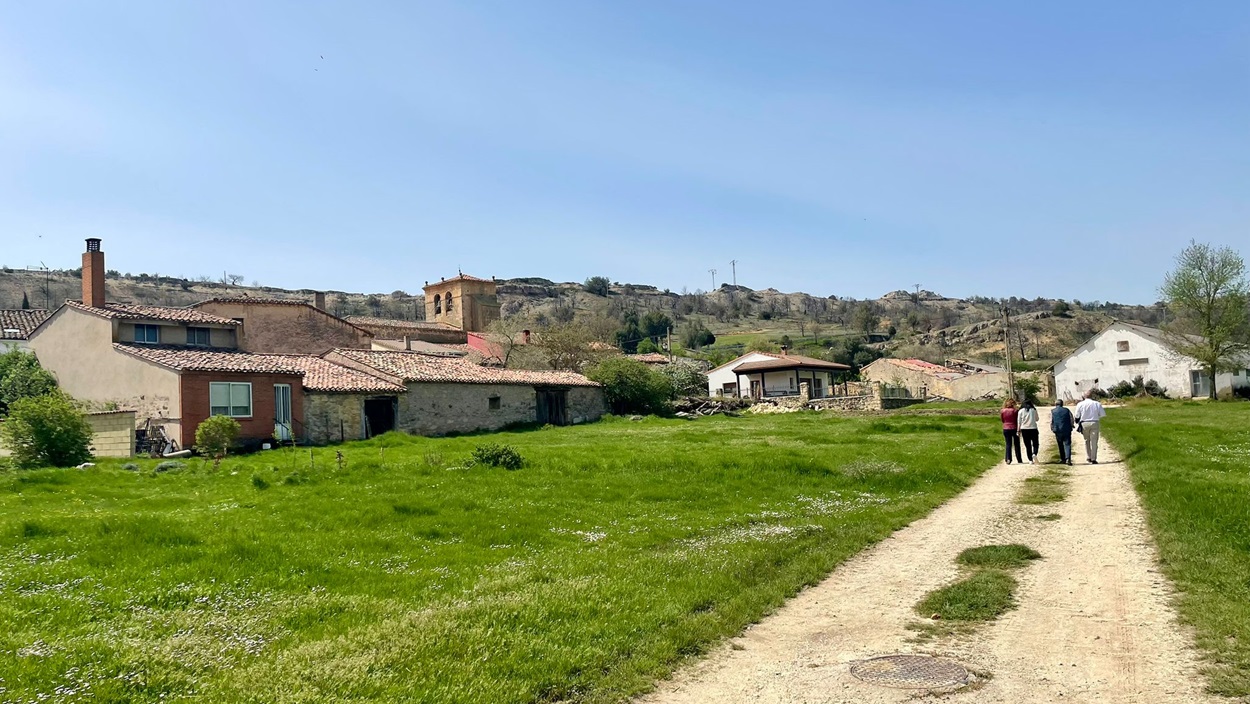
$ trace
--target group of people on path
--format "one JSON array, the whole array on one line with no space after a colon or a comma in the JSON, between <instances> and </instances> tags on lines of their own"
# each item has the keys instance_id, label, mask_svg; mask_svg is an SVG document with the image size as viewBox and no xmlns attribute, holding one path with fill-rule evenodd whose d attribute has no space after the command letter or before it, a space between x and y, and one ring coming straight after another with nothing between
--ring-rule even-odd
<instances>
[{"instance_id":1,"label":"group of people on path","mask_svg":"<svg viewBox=\"0 0 1250 704\"><path fill-rule=\"evenodd\" d=\"M1062 399L1057 399L1050 415L1051 429L1055 436L1062 464L1072 465L1072 434L1074 430L1081 433L1084 438L1087 460L1091 464L1097 464L1100 421L1106 414L1102 404L1094 398L1092 391L1087 391L1073 411L1065 407ZM1039 414L1033 403L1027 399L1018 409L1015 400L1008 398L1000 413L1005 444L1005 459L1008 465L1013 461L1013 448L1016 463L1024 463L1021 453L1021 440L1023 440L1028 461L1035 465L1038 461L1039 431L1038 426Z\"/></svg>"}]
</instances>

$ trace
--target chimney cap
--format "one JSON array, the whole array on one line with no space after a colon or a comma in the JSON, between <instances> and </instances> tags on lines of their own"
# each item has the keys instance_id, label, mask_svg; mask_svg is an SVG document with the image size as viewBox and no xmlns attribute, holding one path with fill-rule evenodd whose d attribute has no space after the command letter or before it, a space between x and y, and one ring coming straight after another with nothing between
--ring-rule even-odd
<instances>
[{"instance_id":1,"label":"chimney cap","mask_svg":"<svg viewBox=\"0 0 1250 704\"><path fill-rule=\"evenodd\" d=\"M100 247L102 240L99 238L86 238L86 247L87 251L100 251Z\"/></svg>"}]
</instances>

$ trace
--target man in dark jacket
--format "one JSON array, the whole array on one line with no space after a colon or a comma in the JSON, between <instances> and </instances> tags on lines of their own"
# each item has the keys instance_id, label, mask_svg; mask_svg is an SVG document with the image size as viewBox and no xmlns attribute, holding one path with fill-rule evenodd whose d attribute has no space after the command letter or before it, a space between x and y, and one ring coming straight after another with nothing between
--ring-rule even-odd
<instances>
[{"instance_id":1,"label":"man in dark jacket","mask_svg":"<svg viewBox=\"0 0 1250 704\"><path fill-rule=\"evenodd\" d=\"M1056 438L1060 456L1060 460L1062 464L1072 465L1072 434L1074 427L1074 419L1070 410L1064 407L1063 401L1059 399L1052 410L1051 415L1051 428Z\"/></svg>"}]
</instances>

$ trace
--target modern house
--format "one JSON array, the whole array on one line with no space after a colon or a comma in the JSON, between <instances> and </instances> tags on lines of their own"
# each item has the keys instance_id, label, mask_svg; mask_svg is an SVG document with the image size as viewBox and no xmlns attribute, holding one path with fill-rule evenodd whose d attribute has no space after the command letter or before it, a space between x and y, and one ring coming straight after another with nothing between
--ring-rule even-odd
<instances>
[{"instance_id":1,"label":"modern house","mask_svg":"<svg viewBox=\"0 0 1250 704\"><path fill-rule=\"evenodd\" d=\"M27 341L31 332L50 316L50 312L45 310L17 309L2 309L0 313L0 354L13 349L24 349L28 347Z\"/></svg>"},{"instance_id":2,"label":"modern house","mask_svg":"<svg viewBox=\"0 0 1250 704\"><path fill-rule=\"evenodd\" d=\"M888 387L905 388L911 398L922 398L940 397L957 401L973 400L989 396L1003 396L1007 394L1008 376L1005 370L985 365L971 364L952 360L948 365L940 365L918 359L881 358L863 367L860 371L861 378Z\"/></svg>"},{"instance_id":3,"label":"modern house","mask_svg":"<svg viewBox=\"0 0 1250 704\"><path fill-rule=\"evenodd\" d=\"M801 384L807 383L809 398L823 398L831 394L839 378L851 368L846 365L784 352L778 354L758 352L751 352L709 371L709 395L761 398L800 395Z\"/></svg>"},{"instance_id":4,"label":"modern house","mask_svg":"<svg viewBox=\"0 0 1250 704\"><path fill-rule=\"evenodd\" d=\"M1053 367L1056 389L1059 397L1068 400L1079 399L1090 388L1108 389L1121 382L1130 382L1139 375L1146 381L1156 381L1172 398L1206 398L1210 395L1212 379L1204 373L1196 360L1175 353L1168 346L1162 332L1155 328L1115 321L1087 341ZM1250 369L1243 367L1235 372L1217 374L1214 381L1217 393L1223 393L1234 388L1250 385ZM1244 366L1250 367L1250 359Z\"/></svg>"}]
</instances>

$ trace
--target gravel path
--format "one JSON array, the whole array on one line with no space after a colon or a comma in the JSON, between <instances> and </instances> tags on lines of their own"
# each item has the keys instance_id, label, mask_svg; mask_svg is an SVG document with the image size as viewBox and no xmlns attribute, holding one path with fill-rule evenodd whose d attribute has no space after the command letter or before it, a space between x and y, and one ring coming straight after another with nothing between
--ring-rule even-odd
<instances>
[{"instance_id":1,"label":"gravel path","mask_svg":"<svg viewBox=\"0 0 1250 704\"><path fill-rule=\"evenodd\" d=\"M898 652L947 656L988 677L943 701L1015 704L1019 702L1183 703L1223 701L1204 694L1196 657L1169 606L1170 586L1159 571L1140 505L1117 454L1104 444L1100 450L1102 465L1083 465L1083 446L1076 448L1069 497L1059 504L1020 506L1013 502L1023 478L1043 472L1044 466L999 464L954 500L839 567L823 582L797 596L783 608L639 700L647 704L698 702L897 702L937 699L921 690L889 688L862 682L848 672L852 662ZM963 549L985 544L1023 542L1045 556L1019 572L1018 608L967 636L950 636L923 644L912 643L906 625L919 619L911 608L924 594L958 578L954 557ZM1043 432L1043 457L1054 439ZM1039 520L1038 515L1061 513L1059 520Z\"/></svg>"}]
</instances>

